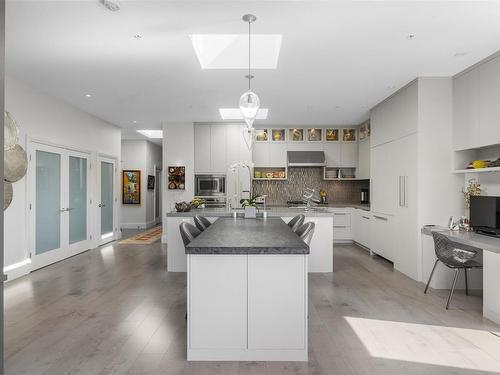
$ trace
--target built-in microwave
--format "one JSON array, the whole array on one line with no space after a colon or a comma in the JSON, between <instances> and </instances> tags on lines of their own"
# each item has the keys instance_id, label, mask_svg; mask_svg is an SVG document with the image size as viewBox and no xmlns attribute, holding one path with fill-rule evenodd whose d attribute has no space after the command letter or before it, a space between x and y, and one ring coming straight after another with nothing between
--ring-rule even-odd
<instances>
[{"instance_id":1,"label":"built-in microwave","mask_svg":"<svg viewBox=\"0 0 500 375\"><path fill-rule=\"evenodd\" d=\"M226 175L195 175L195 195L203 197L216 196L226 196Z\"/></svg>"}]
</instances>

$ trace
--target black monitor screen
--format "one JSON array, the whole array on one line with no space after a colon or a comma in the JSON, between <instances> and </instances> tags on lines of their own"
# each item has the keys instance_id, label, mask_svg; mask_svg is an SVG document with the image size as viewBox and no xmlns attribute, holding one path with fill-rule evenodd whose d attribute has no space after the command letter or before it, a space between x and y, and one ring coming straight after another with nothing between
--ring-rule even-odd
<instances>
[{"instance_id":1,"label":"black monitor screen","mask_svg":"<svg viewBox=\"0 0 500 375\"><path fill-rule=\"evenodd\" d=\"M497 231L500 230L500 197L490 196L472 196L470 202L470 227L477 228L488 229Z\"/></svg>"}]
</instances>

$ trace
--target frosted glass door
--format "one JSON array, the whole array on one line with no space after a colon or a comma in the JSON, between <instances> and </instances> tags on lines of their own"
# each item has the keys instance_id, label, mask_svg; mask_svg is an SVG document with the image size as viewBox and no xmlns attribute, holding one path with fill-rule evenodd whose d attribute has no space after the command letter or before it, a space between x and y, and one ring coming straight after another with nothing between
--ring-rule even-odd
<instances>
[{"instance_id":1,"label":"frosted glass door","mask_svg":"<svg viewBox=\"0 0 500 375\"><path fill-rule=\"evenodd\" d=\"M113 236L113 225L114 227L113 218L113 175L114 167L113 163L101 161L101 201L100 205L101 211L100 219L101 225L101 238L104 239Z\"/></svg>"},{"instance_id":2,"label":"frosted glass door","mask_svg":"<svg viewBox=\"0 0 500 375\"><path fill-rule=\"evenodd\" d=\"M40 254L61 248L61 156L60 154L37 150L36 155L36 207L35 230L35 254Z\"/></svg>"},{"instance_id":3,"label":"frosted glass door","mask_svg":"<svg viewBox=\"0 0 500 375\"><path fill-rule=\"evenodd\" d=\"M69 194L68 208L67 208L69 215L69 243L73 244L87 239L87 159L73 156L69 156Z\"/></svg>"}]
</instances>

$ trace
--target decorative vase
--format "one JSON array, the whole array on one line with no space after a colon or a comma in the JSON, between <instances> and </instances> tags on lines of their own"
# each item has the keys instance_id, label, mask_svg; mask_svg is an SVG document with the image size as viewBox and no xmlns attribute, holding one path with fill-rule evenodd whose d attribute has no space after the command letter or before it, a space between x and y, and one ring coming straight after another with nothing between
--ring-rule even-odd
<instances>
[{"instance_id":1,"label":"decorative vase","mask_svg":"<svg viewBox=\"0 0 500 375\"><path fill-rule=\"evenodd\" d=\"M256 207L252 206L246 206L244 209L244 217L247 218L256 218Z\"/></svg>"}]
</instances>

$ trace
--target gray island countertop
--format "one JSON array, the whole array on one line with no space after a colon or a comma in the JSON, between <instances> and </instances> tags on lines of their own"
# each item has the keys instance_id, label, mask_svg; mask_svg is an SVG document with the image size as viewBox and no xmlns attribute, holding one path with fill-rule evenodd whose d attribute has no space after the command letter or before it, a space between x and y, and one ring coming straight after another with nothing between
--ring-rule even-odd
<instances>
[{"instance_id":1,"label":"gray island countertop","mask_svg":"<svg viewBox=\"0 0 500 375\"><path fill-rule=\"evenodd\" d=\"M279 218L255 219L238 219L222 217L218 219L208 228L186 246L185 254L309 254L309 246L292 231L284 221Z\"/></svg>"}]
</instances>

